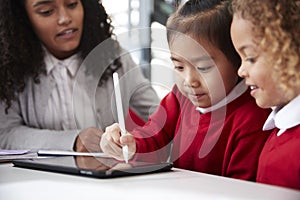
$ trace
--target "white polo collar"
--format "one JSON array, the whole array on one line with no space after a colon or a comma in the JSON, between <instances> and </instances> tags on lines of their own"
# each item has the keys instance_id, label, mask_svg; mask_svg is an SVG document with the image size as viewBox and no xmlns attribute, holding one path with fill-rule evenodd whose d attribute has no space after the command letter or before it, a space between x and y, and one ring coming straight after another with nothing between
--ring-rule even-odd
<instances>
[{"instance_id":1,"label":"white polo collar","mask_svg":"<svg viewBox=\"0 0 300 200\"><path fill-rule=\"evenodd\" d=\"M300 95L299 95L291 101L286 105L280 109L279 107L275 107L269 116L265 123L263 127L263 130L270 130L276 128L280 129L278 133L276 134L279 136L286 130L294 127L300 124Z\"/></svg>"},{"instance_id":2,"label":"white polo collar","mask_svg":"<svg viewBox=\"0 0 300 200\"><path fill-rule=\"evenodd\" d=\"M239 97L244 93L246 92L248 87L245 84L245 80L241 80L243 81L239 82L227 96L216 104L211 107L205 108L197 107L196 110L203 114L210 112L211 112L220 108L228 104L233 101Z\"/></svg>"}]
</instances>

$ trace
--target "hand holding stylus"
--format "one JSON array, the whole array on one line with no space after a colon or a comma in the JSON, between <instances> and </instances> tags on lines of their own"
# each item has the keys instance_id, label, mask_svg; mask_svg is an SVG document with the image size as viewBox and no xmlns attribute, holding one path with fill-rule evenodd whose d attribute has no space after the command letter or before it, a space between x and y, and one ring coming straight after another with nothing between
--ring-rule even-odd
<instances>
[{"instance_id":1,"label":"hand holding stylus","mask_svg":"<svg viewBox=\"0 0 300 200\"><path fill-rule=\"evenodd\" d=\"M124 159L126 163L128 163L129 155L129 150L128 145L120 140L120 132L122 136L126 136L125 122L124 117L120 87L119 78L117 73L115 72L113 75L113 80L115 93L116 101L117 113L119 125L113 129L111 129L107 128L106 131L107 135L103 135L101 138L106 137L108 143L111 141L112 143L108 145L110 147L106 147L107 143L106 144L101 141L100 144L101 147L104 152L107 150L109 152L105 152L113 156L117 158L115 159L120 159L119 151L119 147L122 147L122 151L123 159ZM134 142L134 146L135 148L135 144ZM126 139L122 139L125 140L126 142ZM103 147L101 145L102 143Z\"/></svg>"},{"instance_id":2,"label":"hand holding stylus","mask_svg":"<svg viewBox=\"0 0 300 200\"><path fill-rule=\"evenodd\" d=\"M107 127L104 134L103 134L101 139L100 146L103 152L113 157L118 160L125 160L124 155L123 146L127 146L128 148L128 159L132 158L136 151L136 143L134 137L128 132L124 135L120 135L121 130L119 124L116 123L112 125Z\"/></svg>"}]
</instances>

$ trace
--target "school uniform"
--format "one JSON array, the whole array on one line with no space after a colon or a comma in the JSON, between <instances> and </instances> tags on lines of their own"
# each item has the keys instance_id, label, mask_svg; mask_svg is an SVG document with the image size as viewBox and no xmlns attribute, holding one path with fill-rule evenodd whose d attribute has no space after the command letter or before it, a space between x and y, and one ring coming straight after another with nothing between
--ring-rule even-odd
<instances>
[{"instance_id":1,"label":"school uniform","mask_svg":"<svg viewBox=\"0 0 300 200\"><path fill-rule=\"evenodd\" d=\"M271 110L267 109L262 109L257 106L243 82L240 82L231 92L227 97L217 104L210 108L197 108L191 103L189 99L183 96L175 85L172 90L162 101L158 109L150 118L146 125L142 128L135 129L132 133L136 138L137 153L134 159L140 159L150 161L157 159L164 161L166 160L171 147L171 161L174 161L174 166L179 168L229 177L247 180L255 181L259 154L269 134L262 131L262 126Z\"/></svg>"},{"instance_id":2,"label":"school uniform","mask_svg":"<svg viewBox=\"0 0 300 200\"><path fill-rule=\"evenodd\" d=\"M257 178L257 182L292 188L296 189L300 189L300 158L299 154L300 146L300 111L299 107L300 103L300 95L289 103L281 109L277 108L273 110L266 122L264 126L264 130L270 130L274 129L272 133L266 143L262 151L259 161Z\"/></svg>"}]
</instances>

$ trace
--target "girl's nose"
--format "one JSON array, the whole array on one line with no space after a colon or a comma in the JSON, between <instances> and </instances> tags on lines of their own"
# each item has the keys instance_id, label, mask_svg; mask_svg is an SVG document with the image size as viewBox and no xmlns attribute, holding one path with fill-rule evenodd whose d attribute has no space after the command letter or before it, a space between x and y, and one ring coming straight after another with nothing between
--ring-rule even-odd
<instances>
[{"instance_id":1,"label":"girl's nose","mask_svg":"<svg viewBox=\"0 0 300 200\"><path fill-rule=\"evenodd\" d=\"M242 63L239 69L238 70L238 75L243 78L247 77L248 74L246 68L243 63Z\"/></svg>"},{"instance_id":2,"label":"girl's nose","mask_svg":"<svg viewBox=\"0 0 300 200\"><path fill-rule=\"evenodd\" d=\"M202 84L200 82L201 80L201 76L200 78L199 72L192 70L190 70L184 74L185 85L189 87L198 87Z\"/></svg>"}]
</instances>

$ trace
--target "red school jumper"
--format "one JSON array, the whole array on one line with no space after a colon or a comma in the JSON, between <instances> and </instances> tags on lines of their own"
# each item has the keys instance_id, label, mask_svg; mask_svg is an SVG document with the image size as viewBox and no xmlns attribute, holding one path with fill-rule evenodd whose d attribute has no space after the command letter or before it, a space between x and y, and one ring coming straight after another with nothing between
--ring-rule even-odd
<instances>
[{"instance_id":1,"label":"red school jumper","mask_svg":"<svg viewBox=\"0 0 300 200\"><path fill-rule=\"evenodd\" d=\"M265 183L280 186L292 188L300 190L300 157L299 153L300 149L300 124L298 126L288 129L281 135L277 136L278 129L274 129L270 137L267 141L262 151L259 161L257 178L257 182Z\"/></svg>"},{"instance_id":2,"label":"red school jumper","mask_svg":"<svg viewBox=\"0 0 300 200\"><path fill-rule=\"evenodd\" d=\"M168 151L172 145L171 154L171 159L174 163L174 167L206 173L247 180L255 181L259 154L269 134L261 130L271 110L262 109L257 106L254 100L247 91L239 97L227 105L216 110L202 115L191 102L184 96L183 96L175 85L172 90L161 102L159 107L143 128L138 128L131 132L136 137L136 159L151 160L159 158L161 161L165 161L169 155Z\"/></svg>"}]
</instances>

